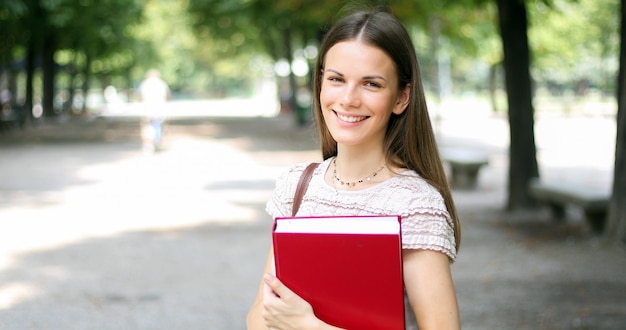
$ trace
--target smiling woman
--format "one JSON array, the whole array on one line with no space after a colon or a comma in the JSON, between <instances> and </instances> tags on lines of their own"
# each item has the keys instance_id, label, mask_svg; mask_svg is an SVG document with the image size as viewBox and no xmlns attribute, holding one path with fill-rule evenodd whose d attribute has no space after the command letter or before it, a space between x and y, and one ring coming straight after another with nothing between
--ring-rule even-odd
<instances>
[{"instance_id":1,"label":"smiling woman","mask_svg":"<svg viewBox=\"0 0 626 330\"><path fill-rule=\"evenodd\" d=\"M449 263L455 260L460 240L459 222L438 151L427 108L415 51L406 29L395 17L385 12L356 12L340 20L324 37L315 69L314 108L324 161L312 172L311 180L295 215L299 217L370 216L399 215L401 219L403 281L406 293L406 325L418 324L420 329L460 329L460 323L456 296ZM329 324L327 320L319 319L312 306L284 284L274 273L274 251L270 249L258 295L248 315L248 329L336 329L342 324ZM298 164L278 178L273 196L267 204L267 211L274 218L290 216L295 200L294 196L299 180L308 164Z\"/></svg>"}]
</instances>

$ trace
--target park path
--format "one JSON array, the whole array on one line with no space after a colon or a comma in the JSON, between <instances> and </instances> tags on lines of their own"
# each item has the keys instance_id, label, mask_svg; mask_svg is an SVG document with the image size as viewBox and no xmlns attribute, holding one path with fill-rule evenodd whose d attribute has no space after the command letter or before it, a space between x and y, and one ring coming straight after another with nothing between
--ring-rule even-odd
<instances>
[{"instance_id":1,"label":"park path","mask_svg":"<svg viewBox=\"0 0 626 330\"><path fill-rule=\"evenodd\" d=\"M256 292L262 266L269 244L269 223L264 208L277 175L295 162L320 160L312 130L295 128L289 116L273 117L220 117L182 118L171 122L167 129L164 150L149 156L141 151L137 122L127 119L102 118L85 121L67 120L0 136L0 329L245 329L244 316ZM545 211L508 215L503 213L506 160L504 131L506 126L501 118L485 116L473 119L445 120L439 123L441 144L477 148L489 152L491 164L481 172L477 190L453 192L463 221L463 242L458 261L453 266L464 329L623 329L626 322L626 255L623 249L605 245L589 231L577 210L569 210L570 221L558 224L550 221ZM610 155L605 141L610 138L610 123L600 118L570 118L564 121L549 117L537 124L543 171L547 177L604 185L610 178ZM595 138L579 139L581 126ZM547 134L558 127L558 139ZM573 144L558 143L569 136Z\"/></svg>"}]
</instances>

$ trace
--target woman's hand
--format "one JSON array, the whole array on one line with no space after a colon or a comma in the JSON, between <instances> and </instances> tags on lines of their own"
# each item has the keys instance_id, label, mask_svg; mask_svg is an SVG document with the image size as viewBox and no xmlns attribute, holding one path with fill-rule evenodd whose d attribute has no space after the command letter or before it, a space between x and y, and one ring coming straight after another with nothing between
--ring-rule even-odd
<instances>
[{"instance_id":1,"label":"woman's hand","mask_svg":"<svg viewBox=\"0 0 626 330\"><path fill-rule=\"evenodd\" d=\"M317 329L322 327L324 323L317 319L310 304L296 294L288 288L277 278L269 273L264 275L263 309L262 316L269 329L276 330L307 329Z\"/></svg>"}]
</instances>

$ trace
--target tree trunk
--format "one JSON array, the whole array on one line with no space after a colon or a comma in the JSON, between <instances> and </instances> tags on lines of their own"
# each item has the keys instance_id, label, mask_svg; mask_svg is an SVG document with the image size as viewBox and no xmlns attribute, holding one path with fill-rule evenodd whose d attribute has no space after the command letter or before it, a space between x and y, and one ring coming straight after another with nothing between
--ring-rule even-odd
<instances>
[{"instance_id":1,"label":"tree trunk","mask_svg":"<svg viewBox=\"0 0 626 330\"><path fill-rule=\"evenodd\" d=\"M75 90L76 77L77 75L75 63L75 56L71 63L71 67L69 68L68 87L68 97L63 109L65 111L72 115L76 113L75 112L73 106L73 101L76 93Z\"/></svg>"},{"instance_id":2,"label":"tree trunk","mask_svg":"<svg viewBox=\"0 0 626 330\"><path fill-rule=\"evenodd\" d=\"M27 53L26 58L26 75L25 98L23 106L21 110L22 112L20 117L21 121L20 126L24 126L27 121L33 124L33 106L34 90L33 86L35 70L36 42L33 36L31 36L29 41Z\"/></svg>"},{"instance_id":3,"label":"tree trunk","mask_svg":"<svg viewBox=\"0 0 626 330\"><path fill-rule=\"evenodd\" d=\"M8 84L9 88L12 94L11 105L11 107L17 110L17 109L21 109L21 105L18 105L17 101L18 81L17 77L18 73L19 72L15 69L10 69L9 74ZM22 124L21 121L23 115L20 111L20 113L18 113L18 123Z\"/></svg>"},{"instance_id":4,"label":"tree trunk","mask_svg":"<svg viewBox=\"0 0 626 330\"><path fill-rule=\"evenodd\" d=\"M87 112L87 100L90 86L91 72L91 67L92 59L90 53L86 51L85 56L85 64L83 70L83 74L82 97L83 95L82 102L81 113L84 114Z\"/></svg>"},{"instance_id":5,"label":"tree trunk","mask_svg":"<svg viewBox=\"0 0 626 330\"><path fill-rule=\"evenodd\" d=\"M530 59L527 32L527 15L525 3L519 0L497 0L499 19L500 32L502 40L504 55L505 81L509 114L510 136L509 161L508 192L507 210L511 211L525 209L536 205L529 193L528 185L530 180L539 176L534 135L534 111L532 103L530 68Z\"/></svg>"},{"instance_id":6,"label":"tree trunk","mask_svg":"<svg viewBox=\"0 0 626 330\"><path fill-rule=\"evenodd\" d=\"M77 67L78 69L77 60L77 51L74 51L70 62L67 68L68 78L68 95L65 105L64 103L63 111L67 111L68 114L73 115L76 113L73 107L74 103L73 103L76 93L76 85ZM77 47L74 47L75 50Z\"/></svg>"},{"instance_id":7,"label":"tree trunk","mask_svg":"<svg viewBox=\"0 0 626 330\"><path fill-rule=\"evenodd\" d=\"M44 38L43 43L42 59L43 79L43 97L42 104L45 116L50 117L55 115L54 104L54 90L55 92L54 84L56 73L56 66L54 58L55 50L55 37L53 32L49 32Z\"/></svg>"},{"instance_id":8,"label":"tree trunk","mask_svg":"<svg viewBox=\"0 0 626 330\"><path fill-rule=\"evenodd\" d=\"M619 65L617 99L618 108L617 113L617 127L616 146L612 195L609 205L609 209L607 223L605 227L605 237L611 241L626 243L626 136L626 110L623 108L626 107L626 5L626 0L621 0L621 13L620 44Z\"/></svg>"}]
</instances>

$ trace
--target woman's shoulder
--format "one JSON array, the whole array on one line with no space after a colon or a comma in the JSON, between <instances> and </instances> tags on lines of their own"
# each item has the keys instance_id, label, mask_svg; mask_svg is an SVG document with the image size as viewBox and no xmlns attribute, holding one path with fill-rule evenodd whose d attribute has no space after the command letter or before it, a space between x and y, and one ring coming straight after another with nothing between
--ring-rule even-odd
<instances>
[{"instance_id":1,"label":"woman's shoulder","mask_svg":"<svg viewBox=\"0 0 626 330\"><path fill-rule=\"evenodd\" d=\"M282 172L278 177L276 181L276 188L284 191L288 194L292 194L296 187L298 182L304 171L312 162L302 162L291 166ZM315 169L314 175L320 173L323 162Z\"/></svg>"},{"instance_id":2,"label":"woman's shoulder","mask_svg":"<svg viewBox=\"0 0 626 330\"><path fill-rule=\"evenodd\" d=\"M405 169L405 170L397 174L392 182L392 189L401 190L405 190L409 193L415 193L422 194L435 195L442 196L437 189L425 179L416 172L412 170Z\"/></svg>"},{"instance_id":3,"label":"woman's shoulder","mask_svg":"<svg viewBox=\"0 0 626 330\"><path fill-rule=\"evenodd\" d=\"M311 162L302 162L291 166L284 171L281 176L285 177L286 176L299 176L304 170Z\"/></svg>"},{"instance_id":4,"label":"woman's shoulder","mask_svg":"<svg viewBox=\"0 0 626 330\"><path fill-rule=\"evenodd\" d=\"M309 163L300 163L293 165L280 173L276 180L276 189L285 190L289 191L291 186L295 187L295 183L299 178L302 174L304 170Z\"/></svg>"},{"instance_id":5,"label":"woman's shoulder","mask_svg":"<svg viewBox=\"0 0 626 330\"><path fill-rule=\"evenodd\" d=\"M282 171L278 176L275 183L275 187L271 198L268 202L266 208L267 212L274 217L279 216L286 216L291 214L291 206L293 202L297 185L302 174L305 169L312 162L305 162L301 163L298 163ZM320 173L319 165L316 172Z\"/></svg>"},{"instance_id":6,"label":"woman's shoulder","mask_svg":"<svg viewBox=\"0 0 626 330\"><path fill-rule=\"evenodd\" d=\"M294 178L298 178L302 175L304 171L309 165L314 163L314 162L301 162L294 165L293 165L285 170L279 175L279 179L282 179L291 181L290 179ZM317 170L316 171L319 169L320 165Z\"/></svg>"},{"instance_id":7,"label":"woman's shoulder","mask_svg":"<svg viewBox=\"0 0 626 330\"><path fill-rule=\"evenodd\" d=\"M410 170L405 170L397 175L389 184L388 188L395 198L403 205L408 206L408 209L417 208L425 208L445 210L446 209L443 197L439 191L430 183L414 171Z\"/></svg>"}]
</instances>

